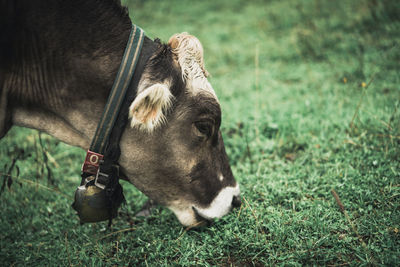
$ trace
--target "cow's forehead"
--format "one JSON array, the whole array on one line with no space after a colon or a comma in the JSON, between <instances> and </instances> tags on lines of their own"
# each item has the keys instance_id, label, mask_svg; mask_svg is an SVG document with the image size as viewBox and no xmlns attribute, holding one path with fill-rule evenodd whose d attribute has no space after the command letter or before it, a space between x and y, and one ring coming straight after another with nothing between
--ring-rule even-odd
<instances>
[{"instance_id":1,"label":"cow's forehead","mask_svg":"<svg viewBox=\"0 0 400 267\"><path fill-rule=\"evenodd\" d=\"M221 117L221 110L220 105L216 98L211 94L208 92L202 92L193 96L196 111L194 115L197 116L208 115L212 117L217 120L218 124L220 123Z\"/></svg>"},{"instance_id":2,"label":"cow's forehead","mask_svg":"<svg viewBox=\"0 0 400 267\"><path fill-rule=\"evenodd\" d=\"M210 97L214 98L217 103L219 102L215 92L212 86L209 82L207 78L203 75L203 77L202 78L200 73L199 76L192 80L187 80L186 83L188 92L193 94L196 95L206 95Z\"/></svg>"}]
</instances>

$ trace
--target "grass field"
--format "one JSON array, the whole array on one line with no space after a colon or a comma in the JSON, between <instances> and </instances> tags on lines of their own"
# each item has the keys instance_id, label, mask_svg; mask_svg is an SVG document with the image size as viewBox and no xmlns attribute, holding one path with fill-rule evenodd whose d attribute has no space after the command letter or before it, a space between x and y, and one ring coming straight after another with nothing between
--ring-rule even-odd
<instances>
[{"instance_id":1,"label":"grass field","mask_svg":"<svg viewBox=\"0 0 400 267\"><path fill-rule=\"evenodd\" d=\"M105 223L79 225L77 217L70 206L79 177L84 151L64 144L47 135L21 128L13 128L0 143L0 172L8 173L13 162L12 177L1 175L0 185L13 181L10 188L6 185L0 197L0 266L33 265L44 266L75 265L96 266L102 265L141 266L179 265L220 266L308 265L351 266L374 265L396 266L400 264L400 2L367 0L353 1L288 1L149 1L127 1L133 21L147 31L148 36L166 41L174 33L186 31L197 36L204 45L206 67L212 75L210 79L219 97L223 112L222 131L234 174L241 185L243 206L206 228L188 230L182 227L170 211L159 206L150 218L136 219L132 217L146 200L145 196L128 183L122 181L127 202L110 230Z\"/></svg>"}]
</instances>

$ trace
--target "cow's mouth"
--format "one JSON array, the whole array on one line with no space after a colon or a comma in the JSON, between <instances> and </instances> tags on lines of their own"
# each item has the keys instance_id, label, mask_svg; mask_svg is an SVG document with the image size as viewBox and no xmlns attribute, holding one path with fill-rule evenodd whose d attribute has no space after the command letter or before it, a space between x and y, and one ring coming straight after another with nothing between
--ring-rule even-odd
<instances>
[{"instance_id":1,"label":"cow's mouth","mask_svg":"<svg viewBox=\"0 0 400 267\"><path fill-rule=\"evenodd\" d=\"M196 221L198 222L191 226L193 227L208 226L209 226L214 222L210 219L203 217L196 208L196 207L193 206L192 208L194 212L196 219Z\"/></svg>"}]
</instances>

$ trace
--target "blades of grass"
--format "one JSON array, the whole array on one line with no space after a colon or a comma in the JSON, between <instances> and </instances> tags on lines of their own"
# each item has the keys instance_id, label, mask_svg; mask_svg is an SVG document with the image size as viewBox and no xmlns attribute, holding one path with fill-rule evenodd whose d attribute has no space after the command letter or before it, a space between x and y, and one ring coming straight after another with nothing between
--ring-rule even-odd
<instances>
[{"instance_id":1,"label":"blades of grass","mask_svg":"<svg viewBox=\"0 0 400 267\"><path fill-rule=\"evenodd\" d=\"M131 228L122 229L114 232L112 232L97 239L97 241L101 240L108 237L121 233L126 232L135 231L136 229L135 227L131 227Z\"/></svg>"},{"instance_id":2,"label":"blades of grass","mask_svg":"<svg viewBox=\"0 0 400 267\"><path fill-rule=\"evenodd\" d=\"M39 183L40 182L35 182L28 179L25 179L21 177L17 177L10 175L9 174L0 172L0 175L4 175L5 176L10 177L17 180L25 183L29 185L33 186L37 189L40 188L45 189L49 191L57 193L59 195L61 195L68 199L73 200L73 198L72 197L61 192L57 189L48 187Z\"/></svg>"},{"instance_id":3,"label":"blades of grass","mask_svg":"<svg viewBox=\"0 0 400 267\"><path fill-rule=\"evenodd\" d=\"M367 84L362 86L363 90L362 94L358 103L355 111L353 115L352 119L350 123L350 130L353 131L354 125L354 121L358 115L359 110L366 94L368 88L373 81L375 76L377 73L376 71L371 77L371 78Z\"/></svg>"},{"instance_id":4,"label":"blades of grass","mask_svg":"<svg viewBox=\"0 0 400 267\"><path fill-rule=\"evenodd\" d=\"M340 210L344 215L353 232L357 237L365 252L368 260L368 255L372 264L376 265L374 262L374 260L371 253L368 249L367 245L359 234L357 229L353 222L350 218L346 211L344 206L341 201L339 196L335 190L331 188L331 192Z\"/></svg>"},{"instance_id":5,"label":"blades of grass","mask_svg":"<svg viewBox=\"0 0 400 267\"><path fill-rule=\"evenodd\" d=\"M68 243L68 232L65 232L65 246L68 260L69 266L72 266L70 255Z\"/></svg>"}]
</instances>

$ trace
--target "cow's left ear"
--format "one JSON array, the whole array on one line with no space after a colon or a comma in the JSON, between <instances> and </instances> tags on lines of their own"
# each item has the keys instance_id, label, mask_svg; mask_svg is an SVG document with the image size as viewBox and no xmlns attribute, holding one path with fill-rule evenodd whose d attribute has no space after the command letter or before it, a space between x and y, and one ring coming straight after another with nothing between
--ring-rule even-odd
<instances>
[{"instance_id":1,"label":"cow's left ear","mask_svg":"<svg viewBox=\"0 0 400 267\"><path fill-rule=\"evenodd\" d=\"M143 130L151 132L161 124L165 121L165 117L164 113L171 105L173 97L167 84L157 83L145 89L138 94L136 98L132 103L129 110L129 118L131 118L131 127L138 127Z\"/></svg>"}]
</instances>

